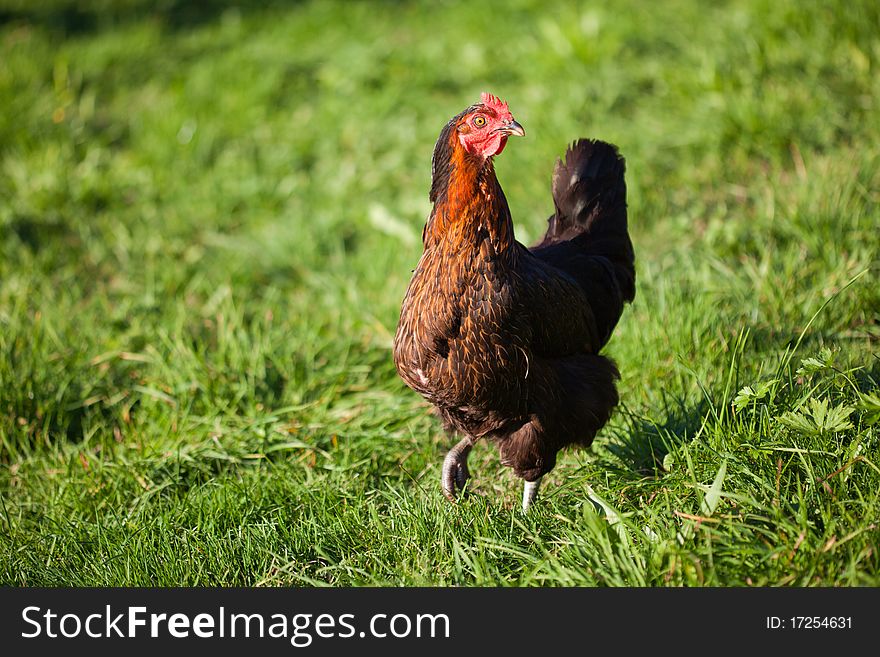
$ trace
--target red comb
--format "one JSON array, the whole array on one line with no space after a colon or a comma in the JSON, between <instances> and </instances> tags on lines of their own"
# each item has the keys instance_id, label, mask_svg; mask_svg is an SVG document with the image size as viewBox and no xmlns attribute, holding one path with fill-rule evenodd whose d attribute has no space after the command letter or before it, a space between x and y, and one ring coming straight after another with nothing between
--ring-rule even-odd
<instances>
[{"instance_id":1,"label":"red comb","mask_svg":"<svg viewBox=\"0 0 880 657\"><path fill-rule=\"evenodd\" d=\"M499 114L504 114L509 113L508 104L502 101L497 97L484 91L481 95L481 103L490 108Z\"/></svg>"}]
</instances>

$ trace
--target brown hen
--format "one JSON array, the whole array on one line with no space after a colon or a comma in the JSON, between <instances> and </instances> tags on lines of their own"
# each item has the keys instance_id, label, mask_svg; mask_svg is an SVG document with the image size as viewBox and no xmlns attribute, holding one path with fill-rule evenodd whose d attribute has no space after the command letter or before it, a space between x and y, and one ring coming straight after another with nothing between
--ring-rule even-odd
<instances>
[{"instance_id":1,"label":"brown hen","mask_svg":"<svg viewBox=\"0 0 880 657\"><path fill-rule=\"evenodd\" d=\"M634 251L628 233L623 159L612 144L584 139L575 142L556 166L551 184L555 210L543 240L530 250L515 240L509 207L492 165L511 135L525 135L504 102L484 93L480 102L469 107L443 127L433 153L430 199L434 205L423 232L424 250L405 295L394 343L394 360L401 379L435 406L447 429L465 436L444 459L442 489L451 501L468 480L467 456L476 439L487 438L499 447L502 462L525 480L523 510L533 502L542 476L554 468L559 450L570 444L589 445L618 402L615 383L619 375L613 362L599 353L611 335L626 302L632 301L635 293Z\"/></svg>"}]
</instances>

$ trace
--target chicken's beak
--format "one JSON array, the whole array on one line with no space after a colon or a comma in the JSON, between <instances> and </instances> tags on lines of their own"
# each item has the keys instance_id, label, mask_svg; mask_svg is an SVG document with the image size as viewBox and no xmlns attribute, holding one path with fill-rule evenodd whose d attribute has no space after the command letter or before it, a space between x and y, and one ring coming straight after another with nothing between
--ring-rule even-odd
<instances>
[{"instance_id":1,"label":"chicken's beak","mask_svg":"<svg viewBox=\"0 0 880 657\"><path fill-rule=\"evenodd\" d=\"M506 135L524 136L525 132L524 128L515 120L512 120L496 129L500 132Z\"/></svg>"}]
</instances>

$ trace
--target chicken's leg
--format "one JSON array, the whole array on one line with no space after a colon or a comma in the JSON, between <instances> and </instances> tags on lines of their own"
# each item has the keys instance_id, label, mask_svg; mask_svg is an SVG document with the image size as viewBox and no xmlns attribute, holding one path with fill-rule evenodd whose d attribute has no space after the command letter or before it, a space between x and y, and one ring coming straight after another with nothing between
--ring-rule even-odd
<instances>
[{"instance_id":1,"label":"chicken's leg","mask_svg":"<svg viewBox=\"0 0 880 657\"><path fill-rule=\"evenodd\" d=\"M444 460L442 471L442 487L444 494L449 500L454 502L456 497L456 489L463 490L470 475L467 466L467 459L473 444L472 438L468 436L459 441L448 453Z\"/></svg>"},{"instance_id":2,"label":"chicken's leg","mask_svg":"<svg viewBox=\"0 0 880 657\"><path fill-rule=\"evenodd\" d=\"M542 477L540 477L533 482L525 481L524 484L522 506L523 513L527 512L531 504L536 498Z\"/></svg>"}]
</instances>

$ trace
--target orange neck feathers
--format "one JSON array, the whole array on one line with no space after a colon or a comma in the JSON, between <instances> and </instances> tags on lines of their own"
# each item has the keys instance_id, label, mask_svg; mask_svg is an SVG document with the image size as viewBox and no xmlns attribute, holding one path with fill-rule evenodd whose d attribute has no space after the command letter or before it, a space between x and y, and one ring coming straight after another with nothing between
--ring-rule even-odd
<instances>
[{"instance_id":1,"label":"orange neck feathers","mask_svg":"<svg viewBox=\"0 0 880 657\"><path fill-rule=\"evenodd\" d=\"M457 250L470 246L478 248L483 240L488 239L497 254L511 253L514 242L512 222L508 205L502 189L496 178L492 158L484 159L465 150L453 131L449 137L446 161L434 162L434 186L432 190L433 210L424 230L423 239L425 249L444 243L446 248Z\"/></svg>"}]
</instances>

